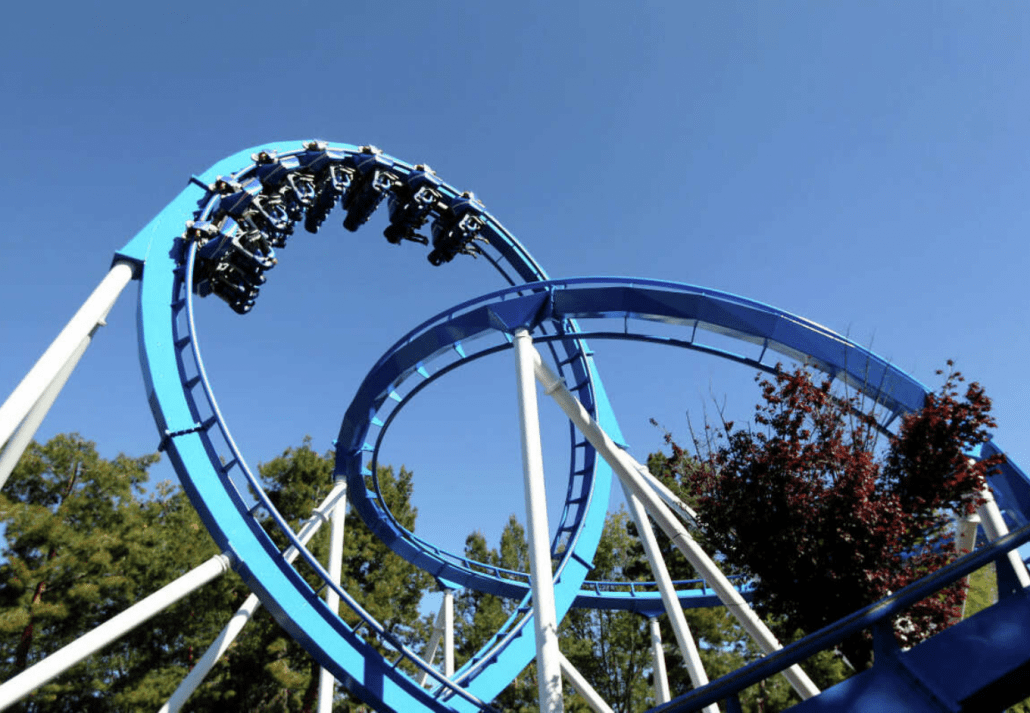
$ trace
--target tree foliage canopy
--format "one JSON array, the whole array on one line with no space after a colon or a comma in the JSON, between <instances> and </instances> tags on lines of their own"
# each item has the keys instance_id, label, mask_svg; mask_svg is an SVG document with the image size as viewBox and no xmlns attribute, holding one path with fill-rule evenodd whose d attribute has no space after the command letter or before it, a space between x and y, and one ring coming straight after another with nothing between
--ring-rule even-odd
<instances>
[{"instance_id":1,"label":"tree foliage canopy","mask_svg":"<svg viewBox=\"0 0 1030 713\"><path fill-rule=\"evenodd\" d=\"M780 623L781 635L788 640L795 630L813 631L879 599L955 558L951 526L953 513L975 510L988 472L998 464L993 458L973 463L967 455L985 441L994 422L990 415L990 401L976 382L960 393L961 373L950 370L939 392L929 395L922 410L905 416L882 455L877 452L877 426L873 415L862 412L860 397L834 394L829 378L817 383L807 370L779 371L770 379L759 376L762 398L756 408L754 428L738 428L724 422L721 436L699 462L669 438L673 450L664 474L678 479L698 504L704 536L732 564L756 578L758 609ZM915 605L895 622L895 634L901 645L912 645L945 627L959 615L963 591L961 583ZM861 669L872 663L869 638L855 637L841 647L852 664Z\"/></svg>"},{"instance_id":2,"label":"tree foliage canopy","mask_svg":"<svg viewBox=\"0 0 1030 713\"><path fill-rule=\"evenodd\" d=\"M953 557L948 513L973 509L993 460L971 463L965 454L985 440L992 425L989 400L975 383L961 391L962 376L953 371L920 412L907 416L887 446L877 450L875 421L859 412L857 398L841 398L802 370L765 379L753 429L724 424L724 437L701 462L671 441L672 456L654 455L649 465L701 511L700 541L723 554L726 569L756 577L758 607L785 641L820 627L908 583ZM216 548L182 491L167 484L147 488L147 469L158 457L102 459L91 442L70 434L29 448L0 497L0 517L4 524L0 584L0 680L8 678L216 554ZM158 709L250 592L232 572L199 590L44 687L14 708L21 711L120 711ZM260 610L188 703L190 710L312 711L317 689L317 665L267 613ZM573 610L560 625L561 650L617 712L635 713L654 705L651 653L646 618L626 612ZM355 517L347 517L342 577L349 592L397 638L418 650L428 638L434 616L422 612L422 595L435 586L431 578L392 553ZM259 468L267 494L296 529L323 500L332 486L332 453L318 454L306 441ZM686 612L709 677L715 679L761 655L722 607ZM595 558L591 579L637 582L653 579L633 523L623 511L609 515ZM464 589L456 597L458 665L482 647L515 611L519 603ZM526 572L528 555L524 528L513 514L494 550L477 531L467 537L465 555L489 565ZM901 642L909 645L950 623L962 593L955 587L912 608L894 627ZM394 516L409 530L416 526L410 471L380 470L380 486ZM742 694L746 711L780 711L797 700L778 676ZM503 710L537 711L535 665L531 663L494 703ZM691 687L665 616L660 618L671 686L681 692ZM692 579L696 573L660 532L658 542L674 579ZM841 663L826 655L805 665L822 687L842 678ZM857 638L844 644L849 661L860 667L870 663L869 641ZM326 560L329 531L325 527L308 545L317 558ZM585 700L567 685L566 711L587 711ZM340 692L333 710L365 710ZM340 614L353 626L357 617L345 608Z\"/></svg>"},{"instance_id":3,"label":"tree foliage canopy","mask_svg":"<svg viewBox=\"0 0 1030 713\"><path fill-rule=\"evenodd\" d=\"M147 470L157 457L101 459L94 444L76 435L61 435L42 445L31 445L0 496L0 517L5 526L0 574L0 681L8 678L99 625L218 552L183 491L164 483L146 492ZM236 574L228 573L188 596L42 688L10 710L29 711L120 711L157 710L167 699L250 592ZM311 711L317 690L317 668L310 656L261 608L187 704L190 711ZM355 516L346 523L343 577L352 595L403 641L425 640L417 608L428 577L389 551ZM278 510L295 525L307 518L332 487L332 454L318 455L307 442L260 467L265 487ZM379 475L384 495L401 524L413 529L417 513L411 505L412 473L382 468ZM328 548L328 528L323 528L308 546L323 562ZM363 709L339 693L334 709L343 711ZM355 615L340 613L353 624Z\"/></svg>"}]
</instances>

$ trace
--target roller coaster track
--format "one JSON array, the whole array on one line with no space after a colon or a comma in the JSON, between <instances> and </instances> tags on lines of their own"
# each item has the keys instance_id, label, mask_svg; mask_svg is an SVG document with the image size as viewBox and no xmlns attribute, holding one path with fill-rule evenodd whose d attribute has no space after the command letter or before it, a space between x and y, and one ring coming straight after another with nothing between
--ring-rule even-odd
<instances>
[{"instance_id":1,"label":"roller coaster track","mask_svg":"<svg viewBox=\"0 0 1030 713\"><path fill-rule=\"evenodd\" d=\"M144 379L162 444L196 510L233 567L287 631L350 692L380 710L482 711L537 654L531 575L499 568L445 551L402 527L385 502L376 476L380 445L398 413L430 383L476 360L512 348L518 334L527 333L557 370L549 392L563 390L618 450L622 439L587 343L605 340L647 342L704 353L770 372L782 358L809 363L878 405L884 430L901 415L922 408L927 388L870 351L815 323L753 300L679 283L623 278L551 280L526 250L472 195L444 183L428 166L408 164L372 148L309 141L258 147L227 157L199 176L114 257L114 265L139 280L139 340ZM338 205L348 230L358 230L384 202L389 214L386 240L424 245L429 263L444 270L451 260L480 257L497 271L507 287L460 304L418 325L395 343L371 368L343 416L336 448L335 478L346 482L348 502L383 543L450 589L466 587L518 601L515 612L488 643L452 676L443 675L360 606L311 553L269 499L233 439L206 374L194 316L194 299L213 294L241 315L253 309L277 262L285 256L299 226L316 233ZM876 667L799 705L798 710L877 709L888 696L892 710L980 710L1030 689L1020 674L1030 663L1030 644L996 645L999 631L1027 633L1025 592L1018 582L1020 564L1006 553L1029 539L1030 480L1009 461L990 483L1007 526L1018 530L893 596L733 674L665 703L656 710L698 710L722 700L732 707L742 688L790 668L856 630L871 627L877 639ZM586 436L583 427L570 429L570 468L565 500L550 548L557 619L574 607L620 609L654 617L668 610L659 583L587 582L603 524L614 472L623 457ZM895 651L882 632L890 614L989 561L997 561L1003 601L908 652ZM750 597L746 583L736 593L701 580L673 583L679 607L711 606L729 597ZM964 651L995 662L971 675L934 675ZM358 616L359 625L349 627L319 596L330 589ZM27 416L7 406L0 407L0 442ZM323 584L312 589L292 561L295 555ZM428 689L402 669L401 662L433 680ZM276 545L265 529L269 522L283 534L288 547ZM984 455L1001 451L991 442Z\"/></svg>"}]
</instances>

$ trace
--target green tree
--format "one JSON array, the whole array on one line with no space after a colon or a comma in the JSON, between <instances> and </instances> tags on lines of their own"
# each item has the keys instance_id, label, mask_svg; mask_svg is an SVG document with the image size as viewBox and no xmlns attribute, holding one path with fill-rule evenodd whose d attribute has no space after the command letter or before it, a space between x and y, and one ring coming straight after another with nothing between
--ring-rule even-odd
<instances>
[{"instance_id":1,"label":"green tree","mask_svg":"<svg viewBox=\"0 0 1030 713\"><path fill-rule=\"evenodd\" d=\"M3 558L0 574L0 677L7 679L121 611L208 556L203 550L204 533L187 538L180 530L191 521L166 490L149 499L142 498L148 467L157 460L156 454L133 459L122 455L111 461L100 458L93 444L76 435L61 435L44 445L31 444L0 497L0 516L5 524ZM203 640L180 622L172 626L169 616L161 616L109 647L104 653L80 664L20 704L20 710L127 710L151 703L151 697L140 692L164 689L168 680L179 671L185 671L192 650ZM164 537L174 530L177 537Z\"/></svg>"},{"instance_id":2,"label":"green tree","mask_svg":"<svg viewBox=\"0 0 1030 713\"><path fill-rule=\"evenodd\" d=\"M573 665L617 713L630 713L646 710L654 705L653 689L648 680L652 665L647 619L637 614L621 611L574 609L567 615L560 629L562 651ZM642 551L628 528L628 517L625 512L608 514L589 577L593 581L630 581L629 572L639 567Z\"/></svg>"},{"instance_id":3,"label":"green tree","mask_svg":"<svg viewBox=\"0 0 1030 713\"><path fill-rule=\"evenodd\" d=\"M0 565L0 680L4 680L93 628L218 552L182 490L163 483L146 495L147 469L158 457L100 459L93 444L76 435L56 437L43 446L32 444L0 496L0 518L4 524L3 561ZM42 688L12 709L22 711L121 711L154 710L161 706L249 593L237 575L228 572ZM188 703L189 711L299 711L311 709L317 687L314 661L261 609ZM388 550L354 517L347 517L343 577L348 590L394 634L411 644L423 638L417 605L429 579ZM320 504L331 486L332 454L318 455L307 442L260 467L267 491L277 507L295 526ZM412 473L381 469L380 482L392 511L405 526L413 529L417 513L410 505ZM323 562L327 547L328 528L324 528L309 546ZM341 693L334 708L343 711L363 709Z\"/></svg>"},{"instance_id":4,"label":"green tree","mask_svg":"<svg viewBox=\"0 0 1030 713\"><path fill-rule=\"evenodd\" d=\"M459 591L455 598L455 656L457 667L463 665L499 631L518 606L518 602L467 588ZM465 556L481 563L514 571L529 571L528 548L524 528L518 521L515 515L511 515L501 535L499 549L489 548L483 533L477 530L466 537ZM494 701L495 706L508 711L537 711L537 688L535 664L528 665Z\"/></svg>"},{"instance_id":5,"label":"green tree","mask_svg":"<svg viewBox=\"0 0 1030 713\"><path fill-rule=\"evenodd\" d=\"M231 691L233 706L241 710L312 711L317 695L318 666L299 644L283 631L265 610L261 609L200 690L190 699L190 710L218 712L224 710L226 691ZM392 552L372 534L356 514L347 513L341 581L350 595L391 633L405 643L416 646L428 638L427 626L418 619L421 596L432 584L431 578ZM287 449L282 455L260 466L263 486L277 510L287 519L295 530L327 496L332 486L333 453L317 454L307 438L300 447ZM380 487L393 515L408 529L414 530L418 511L410 503L413 473L403 468L396 476L392 468L381 467L378 474ZM325 562L328 554L329 528L324 526L307 546L319 561ZM334 711L366 711L365 706L338 689ZM349 608L341 605L341 617L353 627L359 619ZM269 531L285 547L281 533ZM315 583L313 572L306 572L310 582Z\"/></svg>"}]
</instances>

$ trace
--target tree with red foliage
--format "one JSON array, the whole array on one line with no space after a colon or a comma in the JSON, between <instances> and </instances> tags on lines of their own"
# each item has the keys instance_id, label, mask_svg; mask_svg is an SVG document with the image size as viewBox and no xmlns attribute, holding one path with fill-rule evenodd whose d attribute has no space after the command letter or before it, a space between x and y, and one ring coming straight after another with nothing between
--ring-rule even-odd
<instances>
[{"instance_id":1,"label":"tree with red foliage","mask_svg":"<svg viewBox=\"0 0 1030 713\"><path fill-rule=\"evenodd\" d=\"M703 535L729 562L757 579L755 597L759 611L776 621L785 639L800 631L811 632L879 599L955 559L951 522L955 512L968 513L978 506L986 475L998 464L994 459L972 462L966 454L987 440L993 421L990 401L976 382L958 394L963 378L948 361L949 371L939 392L927 396L923 410L906 415L882 457L876 453L877 427L874 417L862 411L860 397L834 395L829 378L816 383L805 368L787 372L778 367L772 379L758 376L763 400L756 407L754 430L723 423L722 437L706 449L700 461L685 453L667 434L673 452L665 475L675 475L697 502ZM909 647L947 626L959 615L964 590L961 582L913 606L893 623L896 639ZM861 634L842 643L841 651L859 671L872 664L871 637Z\"/></svg>"}]
</instances>

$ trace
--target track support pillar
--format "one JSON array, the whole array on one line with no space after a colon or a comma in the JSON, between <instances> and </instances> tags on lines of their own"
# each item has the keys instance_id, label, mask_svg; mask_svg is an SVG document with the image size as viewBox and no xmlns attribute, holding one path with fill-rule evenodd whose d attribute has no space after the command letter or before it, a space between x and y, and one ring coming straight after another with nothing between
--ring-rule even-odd
<instances>
[{"instance_id":1,"label":"track support pillar","mask_svg":"<svg viewBox=\"0 0 1030 713\"><path fill-rule=\"evenodd\" d=\"M564 655L559 652L561 671L576 690L587 702L591 709L597 713L614 713L612 709Z\"/></svg>"},{"instance_id":2,"label":"track support pillar","mask_svg":"<svg viewBox=\"0 0 1030 713\"><path fill-rule=\"evenodd\" d=\"M547 393L554 399L574 424L606 461L626 488L642 501L648 513L687 559L711 585L720 600L767 654L782 648L780 643L710 558L690 535L684 526L658 496L637 470L642 467L614 443L554 372L547 367L534 349L536 375ZM807 699L819 694L819 690L799 666L795 665L783 671L784 675L802 699Z\"/></svg>"},{"instance_id":3,"label":"track support pillar","mask_svg":"<svg viewBox=\"0 0 1030 713\"><path fill-rule=\"evenodd\" d=\"M454 591L448 588L444 590L442 606L443 624L444 654L444 675L449 679L453 677L455 668L454 647Z\"/></svg>"},{"instance_id":4,"label":"track support pillar","mask_svg":"<svg viewBox=\"0 0 1030 713\"><path fill-rule=\"evenodd\" d=\"M215 665L218 660L227 650L253 615L261 606L260 601L255 594L250 594L193 668L158 713L177 713ZM305 545L326 521L326 513L333 508L340 498L345 497L346 483L337 482L324 501L304 524L298 534L298 540ZM299 551L291 546L284 554L284 558L289 564L299 555Z\"/></svg>"},{"instance_id":5,"label":"track support pillar","mask_svg":"<svg viewBox=\"0 0 1030 713\"><path fill-rule=\"evenodd\" d=\"M333 584L339 585L341 580L346 506L346 480L339 477L335 482L335 488L342 488L342 493L332 509L330 544L327 571ZM319 668L319 678L318 713L331 713L336 682L331 673L323 667ZM335 615L339 613L340 598L336 590L331 586L326 588L325 598L327 606Z\"/></svg>"},{"instance_id":6,"label":"track support pillar","mask_svg":"<svg viewBox=\"0 0 1030 713\"><path fill-rule=\"evenodd\" d=\"M514 332L519 419L524 480L531 576L531 586L537 649L537 663L540 711L554 713L563 711L560 653L557 634L558 629L549 543L549 535L534 364L539 358L527 329L521 328Z\"/></svg>"},{"instance_id":7,"label":"track support pillar","mask_svg":"<svg viewBox=\"0 0 1030 713\"><path fill-rule=\"evenodd\" d=\"M31 440L43 418L88 345L97 326L101 324L117 299L134 274L135 266L128 261L120 260L113 267L7 399L0 407L0 447L6 445L0 476L1 489L25 447Z\"/></svg>"},{"instance_id":8,"label":"track support pillar","mask_svg":"<svg viewBox=\"0 0 1030 713\"><path fill-rule=\"evenodd\" d=\"M670 701L671 697L667 674L666 665L659 623L656 617L649 617L649 629L652 652L653 669L655 700L660 705Z\"/></svg>"},{"instance_id":9,"label":"track support pillar","mask_svg":"<svg viewBox=\"0 0 1030 713\"><path fill-rule=\"evenodd\" d=\"M985 501L978 510L982 520L982 525L989 540L993 541L1007 534L1009 530L1005 523L999 508L989 487L980 492ZM1020 588L1024 589L1030 585L1030 574L1020 556L1018 550L1013 550L1007 554L1007 560L1013 571Z\"/></svg>"},{"instance_id":10,"label":"track support pillar","mask_svg":"<svg viewBox=\"0 0 1030 713\"><path fill-rule=\"evenodd\" d=\"M229 570L229 556L220 553L200 565L78 639L70 643L6 682L0 685L0 710L3 710L113 641L119 638L156 614Z\"/></svg>"},{"instance_id":11,"label":"track support pillar","mask_svg":"<svg viewBox=\"0 0 1030 713\"><path fill-rule=\"evenodd\" d=\"M623 491L654 577L659 589L660 595L683 658L685 666L694 688L700 688L709 682L676 592L666 564L660 550L645 508L638 497L632 493L626 485L622 483ZM704 709L705 713L719 713L718 706L713 704ZM655 632L652 628L652 644ZM658 687L656 669L656 691ZM659 638L658 647L659 652L661 646ZM663 659L663 678L665 677ZM656 619L650 619L657 625ZM666 682L666 694L669 688Z\"/></svg>"}]
</instances>

